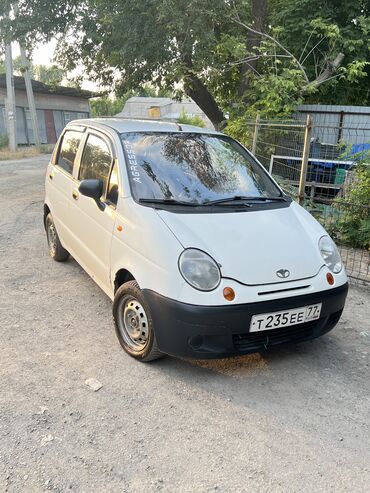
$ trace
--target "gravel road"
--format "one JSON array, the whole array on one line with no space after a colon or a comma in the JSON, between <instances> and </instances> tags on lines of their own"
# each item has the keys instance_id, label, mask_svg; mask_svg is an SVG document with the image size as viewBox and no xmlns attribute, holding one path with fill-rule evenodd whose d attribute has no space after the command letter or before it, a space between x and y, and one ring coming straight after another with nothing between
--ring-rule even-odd
<instances>
[{"instance_id":1,"label":"gravel road","mask_svg":"<svg viewBox=\"0 0 370 493\"><path fill-rule=\"evenodd\" d=\"M0 163L0 304L1 316L0 339L0 492L131 492L135 493L166 492L336 492L363 492L370 491L370 292L351 287L343 319L334 331L318 340L262 354L211 362L191 362L168 357L150 364L137 363L122 352L113 330L110 301L73 259L61 265L48 258L42 223L43 185L47 156ZM84 384L89 377L99 380L103 386L97 393Z\"/></svg>"}]
</instances>

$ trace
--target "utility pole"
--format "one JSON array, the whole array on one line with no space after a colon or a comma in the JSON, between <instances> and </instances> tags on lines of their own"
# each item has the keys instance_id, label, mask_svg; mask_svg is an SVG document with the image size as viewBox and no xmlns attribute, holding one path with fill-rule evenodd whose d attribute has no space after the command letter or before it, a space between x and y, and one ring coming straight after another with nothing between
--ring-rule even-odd
<instances>
[{"instance_id":1,"label":"utility pole","mask_svg":"<svg viewBox=\"0 0 370 493\"><path fill-rule=\"evenodd\" d=\"M22 70L24 78L25 83L28 103L31 119L33 134L36 147L40 147L41 142L38 125L37 115L34 96L32 85L32 83L29 72L29 66L30 64L27 58L26 53L22 45L20 45L20 53L22 66Z\"/></svg>"},{"instance_id":2,"label":"utility pole","mask_svg":"<svg viewBox=\"0 0 370 493\"><path fill-rule=\"evenodd\" d=\"M8 134L9 148L11 152L16 152L17 148L16 131L16 112L15 101L14 80L13 71L12 52L11 45L10 43L5 46L5 56L6 78L7 93L6 110L6 118Z\"/></svg>"}]
</instances>

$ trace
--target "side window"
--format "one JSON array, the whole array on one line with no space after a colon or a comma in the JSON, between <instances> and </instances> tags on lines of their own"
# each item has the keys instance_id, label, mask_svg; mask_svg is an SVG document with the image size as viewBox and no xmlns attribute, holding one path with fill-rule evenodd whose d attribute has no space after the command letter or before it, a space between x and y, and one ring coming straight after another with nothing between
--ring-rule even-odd
<instances>
[{"instance_id":1,"label":"side window","mask_svg":"<svg viewBox=\"0 0 370 493\"><path fill-rule=\"evenodd\" d=\"M77 131L67 130L64 134L59 153L57 163L57 165L72 175L73 167L78 148L81 141L82 133Z\"/></svg>"},{"instance_id":2,"label":"side window","mask_svg":"<svg viewBox=\"0 0 370 493\"><path fill-rule=\"evenodd\" d=\"M116 205L118 201L118 172L117 163L115 162L113 166L109 180L107 192L107 200L113 204Z\"/></svg>"},{"instance_id":3,"label":"side window","mask_svg":"<svg viewBox=\"0 0 370 493\"><path fill-rule=\"evenodd\" d=\"M102 139L92 134L90 134L87 139L80 165L79 174L79 180L90 179L98 179L103 181L104 185L104 189L105 191L113 158L106 142Z\"/></svg>"},{"instance_id":4,"label":"side window","mask_svg":"<svg viewBox=\"0 0 370 493\"><path fill-rule=\"evenodd\" d=\"M63 112L64 114L64 119L65 125L74 119L73 114L72 112L65 111Z\"/></svg>"}]
</instances>

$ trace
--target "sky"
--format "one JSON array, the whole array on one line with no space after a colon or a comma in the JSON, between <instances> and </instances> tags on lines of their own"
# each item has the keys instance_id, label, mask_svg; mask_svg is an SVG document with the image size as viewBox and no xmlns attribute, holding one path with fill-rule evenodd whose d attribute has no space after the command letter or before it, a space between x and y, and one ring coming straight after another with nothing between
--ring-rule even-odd
<instances>
[{"instance_id":1,"label":"sky","mask_svg":"<svg viewBox=\"0 0 370 493\"><path fill-rule=\"evenodd\" d=\"M35 65L46 65L48 66L53 64L53 57L56 46L56 40L52 40L48 43L44 44L38 44L33 52L32 61ZM82 84L82 88L88 90L94 91L98 91L98 86L93 81L85 80ZM12 45L13 54L13 58L19 55L19 48L17 42ZM78 75L83 71L83 67L75 69L77 70L68 74L72 77Z\"/></svg>"}]
</instances>

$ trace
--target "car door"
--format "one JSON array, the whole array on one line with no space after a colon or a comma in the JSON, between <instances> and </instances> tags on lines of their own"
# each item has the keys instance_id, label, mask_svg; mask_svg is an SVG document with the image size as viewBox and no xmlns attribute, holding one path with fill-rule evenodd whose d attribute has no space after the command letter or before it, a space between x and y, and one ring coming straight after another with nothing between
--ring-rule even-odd
<instances>
[{"instance_id":1,"label":"car door","mask_svg":"<svg viewBox=\"0 0 370 493\"><path fill-rule=\"evenodd\" d=\"M70 211L71 217L70 221L73 237L73 254L77 260L106 293L110 295L111 288L110 283L110 255L112 236L116 218L116 207L118 196L118 173L113 144L107 136L94 131L88 131L81 157L78 171L76 173L76 181L75 186L71 192L73 200ZM78 188L80 182L86 179L98 179L102 181L104 193L101 199L105 206L103 210L98 207L94 200L79 193Z\"/></svg>"},{"instance_id":2,"label":"car door","mask_svg":"<svg viewBox=\"0 0 370 493\"><path fill-rule=\"evenodd\" d=\"M71 243L70 205L72 193L72 189L76 186L72 175L74 166L78 159L79 149L84 137L84 128L79 127L75 128L67 128L62 136L55 155L48 167L46 177L46 195L57 231L63 245L68 250Z\"/></svg>"}]
</instances>

